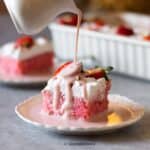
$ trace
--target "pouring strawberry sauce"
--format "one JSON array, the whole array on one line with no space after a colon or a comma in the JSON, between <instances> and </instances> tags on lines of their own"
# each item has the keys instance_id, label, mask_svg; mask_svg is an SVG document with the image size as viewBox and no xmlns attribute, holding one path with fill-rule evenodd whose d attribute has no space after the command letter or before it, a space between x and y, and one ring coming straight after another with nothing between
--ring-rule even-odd
<instances>
[{"instance_id":1,"label":"pouring strawberry sauce","mask_svg":"<svg viewBox=\"0 0 150 150\"><path fill-rule=\"evenodd\" d=\"M82 14L79 10L80 13L78 15L77 30L75 38L75 42L74 59L72 62L67 62L59 67L55 72L53 77L49 80L47 86L42 90L43 102L43 109L42 107L43 112L50 114L48 115L53 115L61 117L64 119L82 119L87 121L91 121L96 118L102 113L106 111L108 107L108 101L107 97L109 89L110 89L111 83L107 75L108 67L106 70L102 68L96 68L88 70L84 70L82 63L78 61L78 56L77 58L78 52L78 51L79 30L82 18ZM109 69L109 71L113 68Z\"/></svg>"}]
</instances>

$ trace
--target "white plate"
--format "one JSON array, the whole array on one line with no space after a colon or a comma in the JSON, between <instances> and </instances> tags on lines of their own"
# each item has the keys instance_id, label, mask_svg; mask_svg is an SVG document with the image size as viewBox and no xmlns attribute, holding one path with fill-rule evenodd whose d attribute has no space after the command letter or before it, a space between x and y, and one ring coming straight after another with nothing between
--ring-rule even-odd
<instances>
[{"instance_id":1,"label":"white plate","mask_svg":"<svg viewBox=\"0 0 150 150\"><path fill-rule=\"evenodd\" d=\"M84 134L91 134L104 133L111 132L115 130L123 128L133 124L140 120L143 117L144 113L144 108L140 105L125 97L117 95L109 95L109 109L107 115L106 113L102 115L100 121L98 122L87 122L79 120L80 121L74 121L68 120L68 121L60 119L60 118L49 116L41 112L42 100L42 99L41 95L37 95L24 101L16 106L15 111L19 117L25 121L26 122L33 125L49 131L57 132L65 134L75 134L79 135Z\"/></svg>"},{"instance_id":2,"label":"white plate","mask_svg":"<svg viewBox=\"0 0 150 150\"><path fill-rule=\"evenodd\" d=\"M2 74L1 72L0 75L0 82L5 84L18 85L26 85L33 84L31 85L35 84L33 85L37 84L41 84L46 83L51 76L51 73L50 72L46 72L46 73L35 74L29 75L13 76L11 76L7 75L7 76Z\"/></svg>"}]
</instances>

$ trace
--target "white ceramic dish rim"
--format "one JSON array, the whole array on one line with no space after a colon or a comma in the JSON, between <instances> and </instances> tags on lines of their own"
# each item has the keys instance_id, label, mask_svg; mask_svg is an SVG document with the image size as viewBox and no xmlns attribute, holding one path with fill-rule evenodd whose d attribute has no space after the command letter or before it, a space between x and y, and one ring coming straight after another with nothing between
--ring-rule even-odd
<instances>
[{"instance_id":1,"label":"white ceramic dish rim","mask_svg":"<svg viewBox=\"0 0 150 150\"><path fill-rule=\"evenodd\" d=\"M80 31L80 35L85 34L85 35L89 35L95 37L102 37L104 39L113 39L114 41L118 41L125 42L137 45L141 45L150 47L150 42L148 41L144 41L143 39L143 41L139 39L130 38L123 36L112 34L107 33L103 33L95 31L93 31L81 28ZM62 30L62 31L75 33L76 31L76 27L69 26L57 24L58 23L51 23L49 26L50 30L51 29L55 28L54 29Z\"/></svg>"}]
</instances>

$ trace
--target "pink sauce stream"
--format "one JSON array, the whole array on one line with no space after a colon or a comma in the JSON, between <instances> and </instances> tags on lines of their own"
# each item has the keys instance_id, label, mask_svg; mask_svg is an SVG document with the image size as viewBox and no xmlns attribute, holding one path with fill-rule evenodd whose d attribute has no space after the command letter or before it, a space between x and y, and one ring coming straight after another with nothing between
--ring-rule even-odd
<instances>
[{"instance_id":1,"label":"pink sauce stream","mask_svg":"<svg viewBox=\"0 0 150 150\"><path fill-rule=\"evenodd\" d=\"M65 118L69 118L70 116L70 110L72 106L72 85L76 79L79 75L81 71L82 67L82 64L78 62L74 62L72 63L68 66L62 70L58 76L60 76L64 78L65 82L65 100L61 107L61 112L63 113L63 117Z\"/></svg>"},{"instance_id":2,"label":"pink sauce stream","mask_svg":"<svg viewBox=\"0 0 150 150\"><path fill-rule=\"evenodd\" d=\"M78 17L77 30L75 40L75 49L74 62L69 65L62 70L58 75L57 77L61 76L62 77L64 78L65 82L65 90L64 88L65 94L65 100L61 107L61 111L63 115L64 118L70 118L70 112L72 105L72 85L74 82L79 76L81 72L82 68L82 64L78 62L77 56L78 54L78 46L79 36L79 32L82 16L82 14L80 10L79 11ZM60 89L59 84L60 86L60 79L57 83L57 84L54 89L53 102L54 109L58 108L57 107L57 101L59 100L59 96L61 92ZM87 97L86 90L86 83L85 81L81 81L83 86L83 92L85 96L86 97Z\"/></svg>"},{"instance_id":3,"label":"pink sauce stream","mask_svg":"<svg viewBox=\"0 0 150 150\"><path fill-rule=\"evenodd\" d=\"M81 23L82 17L82 12L79 10L78 18L77 29L75 43L75 49L74 62L77 62L78 48L79 35L79 31Z\"/></svg>"}]
</instances>

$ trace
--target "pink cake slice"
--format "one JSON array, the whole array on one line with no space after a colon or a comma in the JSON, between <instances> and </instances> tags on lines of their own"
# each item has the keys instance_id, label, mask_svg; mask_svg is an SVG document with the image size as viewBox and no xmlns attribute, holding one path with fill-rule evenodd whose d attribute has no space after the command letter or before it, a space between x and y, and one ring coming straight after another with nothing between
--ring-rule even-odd
<instances>
[{"instance_id":1,"label":"pink cake slice","mask_svg":"<svg viewBox=\"0 0 150 150\"><path fill-rule=\"evenodd\" d=\"M107 96L111 86L111 81L107 79L104 78L106 77L100 77L105 74L104 73L94 72L92 75L91 71L89 74L85 73L87 77L84 77L84 84L82 85L83 82L80 79L73 82L70 87L71 97L70 101L67 108L63 110L65 104L66 106L67 97L66 90L65 81L66 80L61 77L59 79L59 75L58 77L51 78L48 83L44 90L42 92L43 101L42 110L46 113L50 115L61 116L59 117L65 118L74 119L80 119L88 121L92 120L108 109L108 100ZM58 79L59 81L59 93L57 96L57 100L56 97L56 91L55 87L58 83ZM65 65L63 65L55 72L61 72ZM86 95L85 97L84 91L86 89ZM66 113L69 109L69 115Z\"/></svg>"},{"instance_id":2,"label":"pink cake slice","mask_svg":"<svg viewBox=\"0 0 150 150\"><path fill-rule=\"evenodd\" d=\"M53 53L49 52L51 53L40 54L42 55L36 56L34 57L29 59L23 60L22 61L18 60L8 57L1 57L0 55L0 65L1 71L3 74L18 75L33 73L40 72L45 72L51 69L49 68L52 68L53 64Z\"/></svg>"},{"instance_id":3,"label":"pink cake slice","mask_svg":"<svg viewBox=\"0 0 150 150\"><path fill-rule=\"evenodd\" d=\"M110 86L110 84L108 81L107 86L107 87L104 94L105 94L104 99L100 99L100 97L99 97L95 100L90 101L90 102L83 98L77 97L73 97L72 100L73 106L72 104L71 111L71 118L76 119L80 119L87 120L87 121L91 120L100 114L104 112L108 109L108 101L107 97ZM63 114L63 112L61 112L61 107L65 100L65 97L62 93L61 96L59 98L57 105L57 110L54 109L53 104L53 93L47 90L43 90L42 93L43 101L43 105L42 107L43 111L50 115L62 116Z\"/></svg>"},{"instance_id":4,"label":"pink cake slice","mask_svg":"<svg viewBox=\"0 0 150 150\"><path fill-rule=\"evenodd\" d=\"M20 38L16 43L9 43L5 45L2 49L2 51L0 54L0 72L7 75L20 75L33 73L44 72L50 70L50 68L53 68L53 59L54 55L52 50L51 49L50 43L43 38L38 38L35 42L32 38L28 37L22 37L24 38Z\"/></svg>"}]
</instances>

